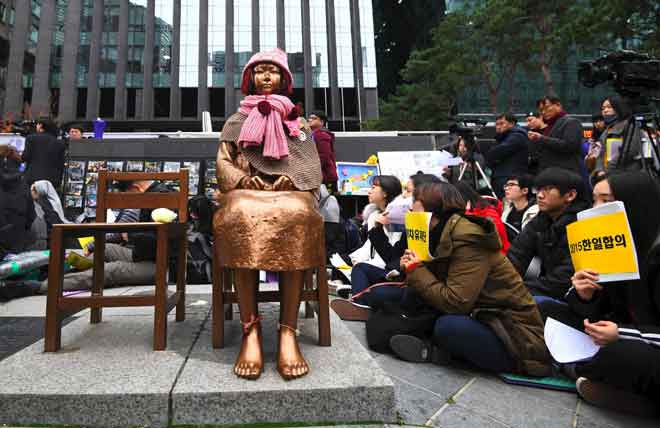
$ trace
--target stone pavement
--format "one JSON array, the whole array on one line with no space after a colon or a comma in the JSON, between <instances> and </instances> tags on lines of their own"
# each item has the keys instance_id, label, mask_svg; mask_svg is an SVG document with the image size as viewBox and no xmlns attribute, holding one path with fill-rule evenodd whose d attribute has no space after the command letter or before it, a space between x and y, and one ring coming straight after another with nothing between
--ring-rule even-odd
<instances>
[{"instance_id":1,"label":"stone pavement","mask_svg":"<svg viewBox=\"0 0 660 428\"><path fill-rule=\"evenodd\" d=\"M660 426L660 420L645 420L596 408L587 404L572 394L509 385L492 376L464 366L443 367L427 364L413 364L400 361L391 356L369 352L374 360L393 382L396 400L395 415L386 427L391 428L396 426L471 427L491 426L495 428L502 427L589 427L615 428L632 427L648 428ZM0 360L41 337L41 318L45 312L45 296L35 296L0 304ZM202 302L210 292L210 286L193 286L188 286L190 304ZM363 324L354 322L343 323L366 349L366 338ZM150 287L135 287L107 290L112 293L130 293L143 292ZM177 424L195 424L203 421L190 419ZM21 330L19 339L11 335L14 328ZM197 310L200 316L208 309L200 304ZM345 370L338 360L337 372ZM144 318L145 313L137 313L135 319ZM4 406L0 402L0 417ZM69 325L68 329L75 328L75 323ZM209 361L199 358L202 364ZM356 399L364 398L355 394Z\"/></svg>"}]
</instances>

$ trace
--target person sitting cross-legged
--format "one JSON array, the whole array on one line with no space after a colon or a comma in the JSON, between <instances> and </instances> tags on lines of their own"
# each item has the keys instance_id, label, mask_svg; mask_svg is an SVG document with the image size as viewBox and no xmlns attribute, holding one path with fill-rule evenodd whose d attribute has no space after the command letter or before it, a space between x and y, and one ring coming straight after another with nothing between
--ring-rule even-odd
<instances>
[{"instance_id":1,"label":"person sitting cross-legged","mask_svg":"<svg viewBox=\"0 0 660 428\"><path fill-rule=\"evenodd\" d=\"M501 244L495 226L489 219L465 214L465 202L454 186L444 183L432 183L415 188L412 211L417 212L431 212L429 247L432 251L433 260L422 263L414 252L408 250L401 261L406 271L406 284L410 292L414 292L427 304L440 313L433 330L432 344L414 335L395 335L390 340L390 348L402 359L414 362L433 361L438 362L453 358L463 359L484 370L498 372L511 372L530 375L547 375L550 369L549 358L543 339L543 324L535 302L516 271L501 250Z\"/></svg>"},{"instance_id":2,"label":"person sitting cross-legged","mask_svg":"<svg viewBox=\"0 0 660 428\"><path fill-rule=\"evenodd\" d=\"M639 268L640 279L613 283L599 282L599 272L592 269L584 269L576 272L571 279L572 287L567 296L568 306L540 305L540 309L546 315L584 331L601 347L592 359L564 366L565 372L577 379L576 386L581 397L591 404L611 409L645 416L658 415L660 407L660 217L655 215L660 207L660 188L656 180L644 172L627 172L603 178L595 184L593 191L594 206L617 200L623 202L630 226Z\"/></svg>"},{"instance_id":3,"label":"person sitting cross-legged","mask_svg":"<svg viewBox=\"0 0 660 428\"><path fill-rule=\"evenodd\" d=\"M537 190L537 202L540 212L524 229L510 246L507 256L520 275L525 275L533 258L540 259L540 274L536 277L525 278L525 284L537 301L552 300L561 304L569 287L570 279L574 272L567 241L566 226L576 221L578 212L588 208L589 204L584 199L584 187L581 177L574 172L557 168L548 168L538 175L535 182Z\"/></svg>"}]
</instances>

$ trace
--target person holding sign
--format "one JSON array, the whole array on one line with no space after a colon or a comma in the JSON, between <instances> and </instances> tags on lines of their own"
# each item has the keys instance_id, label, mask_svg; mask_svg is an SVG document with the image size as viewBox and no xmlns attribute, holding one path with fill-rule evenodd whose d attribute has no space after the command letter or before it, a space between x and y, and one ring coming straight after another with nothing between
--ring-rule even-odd
<instances>
[{"instance_id":1,"label":"person holding sign","mask_svg":"<svg viewBox=\"0 0 660 428\"><path fill-rule=\"evenodd\" d=\"M657 214L660 207L660 189L657 182L643 171L613 175L595 184L593 194L595 207L616 200L624 202L639 266L639 280L606 283L601 280L600 272L587 268L579 270L572 276L572 288L567 295L568 311L557 310L557 307L540 307L547 315L573 326L582 326L584 330L601 348L592 360L575 364L574 371L578 378L577 389L581 396L590 403L622 411L647 415L655 413L660 402L660 258L659 250L660 218Z\"/></svg>"},{"instance_id":2,"label":"person holding sign","mask_svg":"<svg viewBox=\"0 0 660 428\"><path fill-rule=\"evenodd\" d=\"M468 215L464 213L465 202L454 186L444 183L424 184L414 191L413 213L431 213L428 239L432 260L421 262L421 256L409 249L400 261L407 274L406 285L441 314L435 323L432 340L433 346L413 335L396 335L391 338L390 346L397 355L406 361L421 362L442 355L464 359L484 370L542 376L550 374L549 355L544 345L542 320L532 297L512 265L500 251L501 245L495 226L486 218Z\"/></svg>"}]
</instances>

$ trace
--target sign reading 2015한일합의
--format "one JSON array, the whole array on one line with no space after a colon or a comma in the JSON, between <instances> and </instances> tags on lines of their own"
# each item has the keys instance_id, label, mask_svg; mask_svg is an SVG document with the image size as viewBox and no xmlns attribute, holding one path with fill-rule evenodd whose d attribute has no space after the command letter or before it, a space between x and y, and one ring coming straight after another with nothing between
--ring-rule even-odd
<instances>
[{"instance_id":1,"label":"sign reading 2015\ud55c\uc77c\ud569\uc758","mask_svg":"<svg viewBox=\"0 0 660 428\"><path fill-rule=\"evenodd\" d=\"M429 251L429 240L431 213L427 212L408 212L405 216L405 225L407 244L408 248L416 254L418 259L422 261L428 261L432 259L432 257Z\"/></svg>"},{"instance_id":2,"label":"sign reading 2015\ud55c\uc77c\ud569\uc758","mask_svg":"<svg viewBox=\"0 0 660 428\"><path fill-rule=\"evenodd\" d=\"M597 271L600 277L599 282L617 281L639 279L639 272L636 252L629 224L623 203L616 201L578 213L578 221L567 226L568 245L575 270L590 269Z\"/></svg>"}]
</instances>

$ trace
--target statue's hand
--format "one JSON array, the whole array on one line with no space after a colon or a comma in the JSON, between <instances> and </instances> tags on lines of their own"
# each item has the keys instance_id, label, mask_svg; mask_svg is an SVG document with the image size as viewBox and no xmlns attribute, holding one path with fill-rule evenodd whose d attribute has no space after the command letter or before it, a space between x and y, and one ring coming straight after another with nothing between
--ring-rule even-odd
<instances>
[{"instance_id":1,"label":"statue's hand","mask_svg":"<svg viewBox=\"0 0 660 428\"><path fill-rule=\"evenodd\" d=\"M264 190L266 187L266 185L262 179L258 176L254 176L250 177L246 177L240 181L240 188L244 189L253 190Z\"/></svg>"},{"instance_id":2,"label":"statue's hand","mask_svg":"<svg viewBox=\"0 0 660 428\"><path fill-rule=\"evenodd\" d=\"M295 190L295 187L289 177L285 176L281 176L274 182L273 186L273 190L278 191L290 191Z\"/></svg>"}]
</instances>

